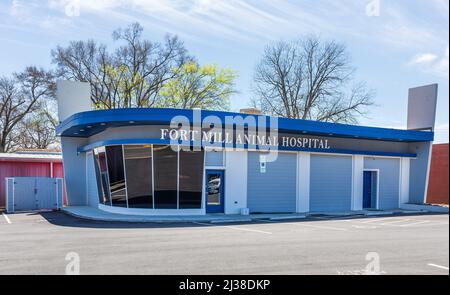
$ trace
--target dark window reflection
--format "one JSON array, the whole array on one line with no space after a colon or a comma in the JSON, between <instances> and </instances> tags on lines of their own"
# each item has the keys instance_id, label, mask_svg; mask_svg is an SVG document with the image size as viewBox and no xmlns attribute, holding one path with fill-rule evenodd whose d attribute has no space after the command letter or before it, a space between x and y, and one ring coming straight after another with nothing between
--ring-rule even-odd
<instances>
[{"instance_id":1,"label":"dark window reflection","mask_svg":"<svg viewBox=\"0 0 450 295\"><path fill-rule=\"evenodd\" d=\"M177 152L173 150L170 145L153 145L154 169L154 192L155 208L160 209L177 209Z\"/></svg>"},{"instance_id":2,"label":"dark window reflection","mask_svg":"<svg viewBox=\"0 0 450 295\"><path fill-rule=\"evenodd\" d=\"M212 174L208 174L207 183L207 204L210 205L221 205L221 174L217 174L211 173Z\"/></svg>"},{"instance_id":3,"label":"dark window reflection","mask_svg":"<svg viewBox=\"0 0 450 295\"><path fill-rule=\"evenodd\" d=\"M203 175L204 151L188 151L180 150L179 157L180 155L179 164L179 209L197 208L201 208Z\"/></svg>"},{"instance_id":4,"label":"dark window reflection","mask_svg":"<svg viewBox=\"0 0 450 295\"><path fill-rule=\"evenodd\" d=\"M126 199L126 191L124 171L122 145L116 145L114 146L106 146L106 152L108 169L112 206L118 206L125 207L127 206Z\"/></svg>"},{"instance_id":5,"label":"dark window reflection","mask_svg":"<svg viewBox=\"0 0 450 295\"><path fill-rule=\"evenodd\" d=\"M128 197L128 206L138 208L153 208L152 189L152 162L151 155L152 157L151 145L124 145L125 168Z\"/></svg>"},{"instance_id":6,"label":"dark window reflection","mask_svg":"<svg viewBox=\"0 0 450 295\"><path fill-rule=\"evenodd\" d=\"M99 199L100 204L110 205L109 191L108 176L106 160L105 148L101 147L94 150L94 155L95 169L97 180L97 184Z\"/></svg>"}]
</instances>

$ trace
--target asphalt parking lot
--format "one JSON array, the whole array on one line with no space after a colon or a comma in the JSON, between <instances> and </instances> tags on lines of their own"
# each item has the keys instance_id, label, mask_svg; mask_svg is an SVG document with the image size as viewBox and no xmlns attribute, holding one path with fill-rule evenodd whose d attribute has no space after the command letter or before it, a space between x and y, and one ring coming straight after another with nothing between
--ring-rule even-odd
<instances>
[{"instance_id":1,"label":"asphalt parking lot","mask_svg":"<svg viewBox=\"0 0 450 295\"><path fill-rule=\"evenodd\" d=\"M42 213L20 213L0 216L0 274L65 274L67 264L66 255L72 252L79 256L80 274L345 274L367 274L369 269L381 274L416 274L449 275L449 214L403 215L399 216L339 218L318 217L311 220L265 221L240 224L212 225L208 223L156 224L94 222L75 218L60 212Z\"/></svg>"}]
</instances>

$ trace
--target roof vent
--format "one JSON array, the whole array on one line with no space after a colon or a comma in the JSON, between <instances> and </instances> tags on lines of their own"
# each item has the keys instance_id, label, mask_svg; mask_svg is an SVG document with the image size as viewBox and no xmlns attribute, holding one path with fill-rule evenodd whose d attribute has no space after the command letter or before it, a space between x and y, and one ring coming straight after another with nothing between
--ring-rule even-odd
<instances>
[{"instance_id":1,"label":"roof vent","mask_svg":"<svg viewBox=\"0 0 450 295\"><path fill-rule=\"evenodd\" d=\"M243 108L238 112L246 114L258 115L262 115L262 114L261 110L260 110L256 108Z\"/></svg>"}]
</instances>

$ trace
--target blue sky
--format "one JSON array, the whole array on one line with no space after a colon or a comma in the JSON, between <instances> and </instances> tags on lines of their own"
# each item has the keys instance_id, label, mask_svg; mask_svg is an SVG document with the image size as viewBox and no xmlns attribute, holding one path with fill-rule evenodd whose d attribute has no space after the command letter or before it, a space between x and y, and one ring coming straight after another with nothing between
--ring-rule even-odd
<instances>
[{"instance_id":1,"label":"blue sky","mask_svg":"<svg viewBox=\"0 0 450 295\"><path fill-rule=\"evenodd\" d=\"M114 29L138 21L145 27L144 36L152 40L160 41L166 33L177 34L184 42L189 51L198 58L201 63L213 63L236 70L239 75L236 85L239 92L231 98L232 111L249 105L253 72L266 44L282 39L291 40L310 34L315 34L325 39L332 39L346 44L351 55L353 65L357 68L356 79L366 81L376 92L376 107L372 109L368 117L360 119L362 125L404 128L406 124L407 90L411 87L439 82L439 92L436 129L436 142L448 142L449 130L449 0L369 0L313 1L251 0L247 1L231 0L95 0L0 0L0 75L8 75L29 65L51 67L50 50L59 44L65 45L71 40L84 40L92 38L114 47L111 34Z\"/></svg>"}]
</instances>

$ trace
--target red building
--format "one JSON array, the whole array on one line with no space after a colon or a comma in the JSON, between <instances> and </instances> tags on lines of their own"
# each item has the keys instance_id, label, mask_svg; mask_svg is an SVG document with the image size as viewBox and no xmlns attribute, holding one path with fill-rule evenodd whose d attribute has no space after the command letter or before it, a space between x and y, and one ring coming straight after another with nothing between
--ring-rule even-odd
<instances>
[{"instance_id":1,"label":"red building","mask_svg":"<svg viewBox=\"0 0 450 295\"><path fill-rule=\"evenodd\" d=\"M24 152L10 153L0 153L0 208L4 208L6 203L5 198L5 178L9 177L30 176L39 177L37 176L48 177L63 177L63 170L62 157L59 152L43 151L22 151Z\"/></svg>"},{"instance_id":2,"label":"red building","mask_svg":"<svg viewBox=\"0 0 450 295\"><path fill-rule=\"evenodd\" d=\"M434 144L432 148L432 154L430 170L429 181L427 196L427 203L438 204L449 204L449 144L447 143L445 144Z\"/></svg>"}]
</instances>

